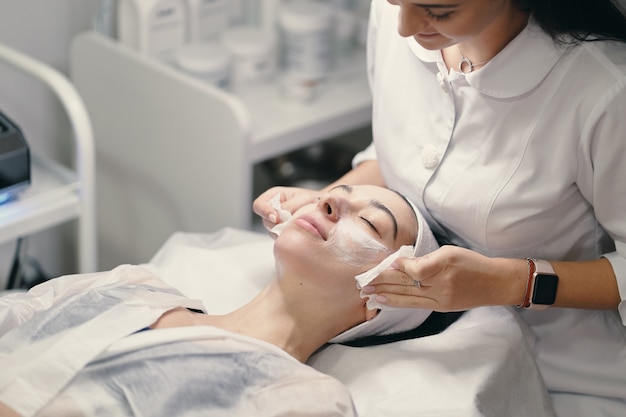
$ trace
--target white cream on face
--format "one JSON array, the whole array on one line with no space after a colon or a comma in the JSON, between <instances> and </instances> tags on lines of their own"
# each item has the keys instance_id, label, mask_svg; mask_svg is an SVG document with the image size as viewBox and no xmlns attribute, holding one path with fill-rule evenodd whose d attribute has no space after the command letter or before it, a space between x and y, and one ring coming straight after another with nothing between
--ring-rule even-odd
<instances>
[{"instance_id":1,"label":"white cream on face","mask_svg":"<svg viewBox=\"0 0 626 417\"><path fill-rule=\"evenodd\" d=\"M330 232L326 243L331 251L337 256L338 260L346 264L357 266L370 262L380 257L381 254L392 252L386 247L375 239L369 234L352 219L340 219Z\"/></svg>"},{"instance_id":2,"label":"white cream on face","mask_svg":"<svg viewBox=\"0 0 626 417\"><path fill-rule=\"evenodd\" d=\"M391 250L386 247L371 236L364 229L358 225L354 219L340 219L329 233L326 244L337 258L339 261L352 266L359 266L371 261L379 257L381 253L391 253ZM282 221L269 231L279 237L283 230L294 218L289 212L281 208L279 193L271 200L272 207L276 209Z\"/></svg>"}]
</instances>

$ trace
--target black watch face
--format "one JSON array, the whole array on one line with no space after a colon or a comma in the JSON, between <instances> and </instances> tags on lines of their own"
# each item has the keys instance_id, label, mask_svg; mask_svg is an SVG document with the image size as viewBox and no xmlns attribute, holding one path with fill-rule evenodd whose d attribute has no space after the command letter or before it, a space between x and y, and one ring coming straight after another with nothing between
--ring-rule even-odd
<instances>
[{"instance_id":1,"label":"black watch face","mask_svg":"<svg viewBox=\"0 0 626 417\"><path fill-rule=\"evenodd\" d=\"M550 305L554 304L559 276L550 274L537 274L534 283L534 289L532 302L533 304Z\"/></svg>"}]
</instances>

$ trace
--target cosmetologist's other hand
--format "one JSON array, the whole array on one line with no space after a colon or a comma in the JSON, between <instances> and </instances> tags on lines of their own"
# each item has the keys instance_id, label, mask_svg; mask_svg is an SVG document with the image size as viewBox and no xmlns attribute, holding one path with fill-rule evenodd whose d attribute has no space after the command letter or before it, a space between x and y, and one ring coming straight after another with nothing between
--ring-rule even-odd
<instances>
[{"instance_id":1,"label":"cosmetologist's other hand","mask_svg":"<svg viewBox=\"0 0 626 417\"><path fill-rule=\"evenodd\" d=\"M255 199L253 203L253 209L255 213L261 217L265 228L269 230L277 224L281 222L279 214L272 204L272 200L280 193L280 201L281 209L286 210L290 213L293 213L303 206L313 203L317 203L322 193L319 191L295 187L287 187L277 186L271 188L264 192Z\"/></svg>"}]
</instances>

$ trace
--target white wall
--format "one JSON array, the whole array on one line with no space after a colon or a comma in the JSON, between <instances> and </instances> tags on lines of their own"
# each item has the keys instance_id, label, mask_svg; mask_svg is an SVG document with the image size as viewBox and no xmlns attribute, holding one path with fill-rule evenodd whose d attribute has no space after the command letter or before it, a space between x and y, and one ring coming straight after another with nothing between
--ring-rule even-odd
<instances>
[{"instance_id":1,"label":"white wall","mask_svg":"<svg viewBox=\"0 0 626 417\"><path fill-rule=\"evenodd\" d=\"M0 0L0 42L25 53L48 64L67 75L69 46L76 33L89 29L97 0ZM73 155L71 151L71 139L68 135L68 125L62 109L51 93L44 87L23 76L0 67L0 109L22 128L31 149L71 165ZM28 240L28 253L39 260L46 272L54 276L76 272L73 223L31 236ZM8 273L15 243L0 244L0 287Z\"/></svg>"}]
</instances>

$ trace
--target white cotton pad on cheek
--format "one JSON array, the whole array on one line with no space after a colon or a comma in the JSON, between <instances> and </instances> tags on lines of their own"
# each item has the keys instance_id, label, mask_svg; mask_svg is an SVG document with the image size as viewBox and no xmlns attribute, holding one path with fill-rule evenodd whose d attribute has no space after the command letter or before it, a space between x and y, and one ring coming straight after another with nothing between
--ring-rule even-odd
<instances>
[{"instance_id":1,"label":"white cotton pad on cheek","mask_svg":"<svg viewBox=\"0 0 626 417\"><path fill-rule=\"evenodd\" d=\"M389 268L392 263L398 258L403 257L412 257L414 253L414 247L409 245L405 245L390 255L374 267L367 271L356 276L355 279L357 283L357 288L361 289L377 277L380 273ZM361 298L369 298L366 305L368 309L372 310L376 309L385 310L395 309L393 308L379 303L374 299L375 295L364 294L361 290Z\"/></svg>"},{"instance_id":2,"label":"white cotton pad on cheek","mask_svg":"<svg viewBox=\"0 0 626 417\"><path fill-rule=\"evenodd\" d=\"M279 216L281 223L278 224L271 229L270 228L270 232L278 236L282 233L282 231L290 221L292 217L291 213L281 207L280 198L280 193L279 193L271 199L270 203L277 212Z\"/></svg>"}]
</instances>

